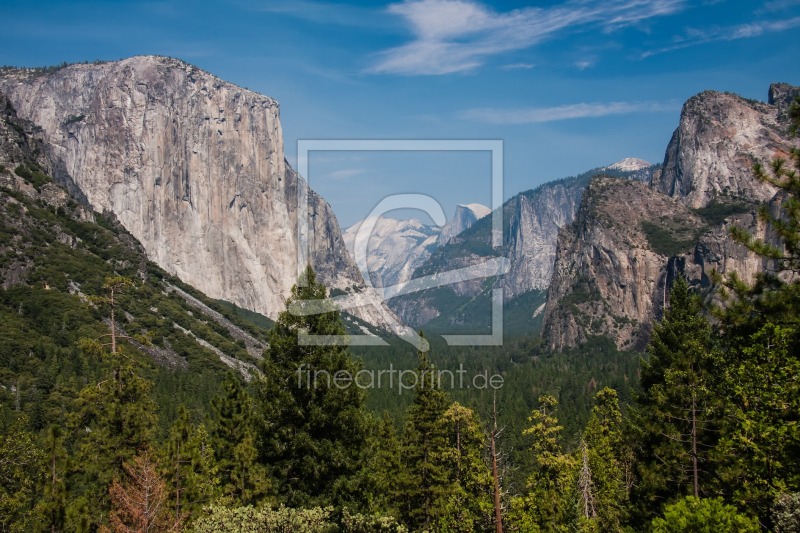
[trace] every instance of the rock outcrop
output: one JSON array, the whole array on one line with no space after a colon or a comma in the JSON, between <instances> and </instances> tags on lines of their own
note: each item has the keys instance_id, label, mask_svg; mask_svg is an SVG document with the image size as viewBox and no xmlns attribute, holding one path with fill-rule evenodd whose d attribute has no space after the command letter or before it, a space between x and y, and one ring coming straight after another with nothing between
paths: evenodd
<instances>
[{"instance_id":1,"label":"rock outcrop","mask_svg":"<svg viewBox=\"0 0 800 533\"><path fill-rule=\"evenodd\" d=\"M691 250L695 236L703 226L703 221L680 203L649 188L645 184L598 176L590 183L574 224L563 230L559 238L553 278L548 293L548 300L544 313L544 336L549 346L559 350L585 342L590 335L606 335L615 340L620 348L631 348L647 333L648 317L654 316L660 308L666 281L664 269L669 253L656 245L654 237L646 235L651 223L678 242L685 242L684 252Z\"/></svg>"},{"instance_id":2,"label":"rock outcrop","mask_svg":"<svg viewBox=\"0 0 800 533\"><path fill-rule=\"evenodd\" d=\"M776 192L774 188L755 179L752 170L753 163L786 156L791 145L787 131L786 112L793 97L800 89L784 84L774 84L770 89L769 103L748 100L734 94L706 91L691 98L684 104L679 124L668 145L661 174L653 179L652 185L656 190L674 197L693 208L705 207L715 200L735 198L758 202L769 201Z\"/></svg>"},{"instance_id":3,"label":"rock outcrop","mask_svg":"<svg viewBox=\"0 0 800 533\"><path fill-rule=\"evenodd\" d=\"M228 300L242 307L276 317L300 271L298 247L298 216L309 215L310 260L324 283L343 291L364 284L347 252L331 206L310 190L307 206L298 207L298 189L306 184L285 161L278 102L221 80L187 63L163 57L142 56L109 63L73 65L48 71L6 69L0 73L0 90L5 92L20 116L42 128L56 180L74 182L95 210L111 212L141 242L151 260L212 297ZM352 311L374 325L391 323L391 312L379 305L368 305Z\"/></svg>"},{"instance_id":4,"label":"rock outcrop","mask_svg":"<svg viewBox=\"0 0 800 533\"><path fill-rule=\"evenodd\" d=\"M474 303L485 308L491 289L503 287L506 303L545 289L550 285L556 253L556 247L559 230L573 221L581 201L581 196L591 177L604 172L627 179L648 180L658 168L638 159L629 158L607 167L593 169L577 176L547 183L535 189L517 194L503 205L503 223L504 243L501 249L493 249L491 241L492 216L485 216L437 250L431 256L415 273L414 277L434 274L475 265L500 256L506 259L508 270L503 276L478 279L391 300L389 306L407 323L417 327L446 314L450 308L458 307L458 314L477 314L478 311L463 310ZM464 298L472 298L469 302L464 303Z\"/></svg>"},{"instance_id":5,"label":"rock outcrop","mask_svg":"<svg viewBox=\"0 0 800 533\"><path fill-rule=\"evenodd\" d=\"M752 163L785 156L793 144L788 134L785 116L790 102L800 89L777 83L770 88L770 103L759 103L726 93L705 92L690 99L684 106L679 126L668 146L662 171L652 174L651 186L602 178L592 181L573 225L560 234L553 278L545 310L543 334L551 348L562 349L578 345L594 335L605 335L614 340L620 349L643 349L653 322L660 316L673 278L680 271L695 285L708 288L712 270L724 274L734 272L749 283L768 263L731 239L730 225L738 225L759 238L774 242L774 238L756 215L757 204L767 202L775 214L781 202L774 188L753 178Z\"/></svg>"},{"instance_id":6,"label":"rock outcrop","mask_svg":"<svg viewBox=\"0 0 800 533\"><path fill-rule=\"evenodd\" d=\"M347 249L357 262L354 252L357 237L367 239L367 263L371 282L374 287L389 287L409 280L416 269L421 266L438 246L438 241L441 231L440 227L427 225L415 219L400 220L391 218L378 217L371 235L357 235L364 221L358 222L346 230L343 235Z\"/></svg>"},{"instance_id":7,"label":"rock outcrop","mask_svg":"<svg viewBox=\"0 0 800 533\"><path fill-rule=\"evenodd\" d=\"M771 238L755 215L755 207L741 204L720 225L704 210L692 210L678 201L640 183L598 176L590 184L574 224L564 229L559 237L557 260L545 310L543 334L550 348L560 350L582 344L591 336L604 335L614 340L620 349L643 349L648 340L653 321L662 314L674 277L680 272L696 287L709 288L712 270L721 273L737 272L744 281L749 281L767 265L763 260L732 240L729 235L730 225L740 226L761 238Z\"/></svg>"},{"instance_id":8,"label":"rock outcrop","mask_svg":"<svg viewBox=\"0 0 800 533\"><path fill-rule=\"evenodd\" d=\"M491 213L491 209L489 207L476 203L470 204L461 204L457 205L453 216L441 229L439 236L439 245L443 245L472 226L476 222Z\"/></svg>"}]
</instances>

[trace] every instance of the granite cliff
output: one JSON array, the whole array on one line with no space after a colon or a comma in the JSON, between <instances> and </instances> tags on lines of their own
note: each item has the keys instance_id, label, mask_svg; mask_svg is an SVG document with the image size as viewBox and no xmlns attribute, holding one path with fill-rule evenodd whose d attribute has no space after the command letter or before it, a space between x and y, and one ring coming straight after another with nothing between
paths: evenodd
<instances>
[{"instance_id":1,"label":"granite cliff","mask_svg":"<svg viewBox=\"0 0 800 533\"><path fill-rule=\"evenodd\" d=\"M283 307L290 288L296 281L302 257L298 254L298 216L309 214L310 261L325 284L346 291L364 284L347 251L331 207L311 190L308 194L308 208L298 209L298 189L306 183L285 161L278 103L273 99L233 85L179 60L153 56L142 56L109 63L81 64L46 70L4 69L0 74L0 86L21 117L39 126L53 174L58 181L78 189L95 210L113 213L126 229L141 242L150 260L214 298L224 299L274 318ZM371 323L386 326L394 320L387 308L364 294L360 301L365 305L350 311Z\"/></svg>"},{"instance_id":2,"label":"granite cliff","mask_svg":"<svg viewBox=\"0 0 800 533\"><path fill-rule=\"evenodd\" d=\"M661 173L654 173L649 185L599 178L592 181L575 221L560 233L553 277L544 314L543 336L551 348L561 349L579 345L595 334L612 338L620 349L641 349L646 344L653 321L660 316L672 279L681 271L696 287L709 288L712 269L723 274L735 271L747 282L767 266L764 261L733 241L729 234L730 225L737 225L764 239L771 240L767 229L756 217L757 204L768 203L774 211L780 202L773 187L755 180L751 164L785 155L793 143L787 132L786 110L798 88L776 83L770 88L769 103L754 102L728 93L706 92L689 99L682 110L680 122L668 146Z\"/></svg>"},{"instance_id":3,"label":"granite cliff","mask_svg":"<svg viewBox=\"0 0 800 533\"><path fill-rule=\"evenodd\" d=\"M536 318L536 307L529 309L530 305L539 305L539 294L550 285L556 253L556 243L559 230L573 221L584 189L592 176L605 172L629 179L649 179L657 169L642 160L623 160L621 167L610 166L591 170L577 176L547 183L535 189L517 194L503 205L503 246L495 250L491 245L491 232L492 217L486 216L433 252L428 260L415 271L413 277L426 276L479 264L493 258L503 256L506 260L508 268L503 276L477 279L392 299L388 304L406 323L418 327L435 321L444 329L456 325L475 324L468 316L488 318L491 289L503 287L505 303L526 301L525 305L518 305L511 311L525 313L528 319ZM520 323L520 333L532 333L532 322Z\"/></svg>"}]
</instances>

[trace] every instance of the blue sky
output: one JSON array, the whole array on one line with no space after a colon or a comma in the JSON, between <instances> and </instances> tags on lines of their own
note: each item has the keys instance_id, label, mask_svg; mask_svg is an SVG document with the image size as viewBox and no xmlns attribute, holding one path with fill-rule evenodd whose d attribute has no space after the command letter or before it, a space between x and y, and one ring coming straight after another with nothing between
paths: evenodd
<instances>
[{"instance_id":1,"label":"blue sky","mask_svg":"<svg viewBox=\"0 0 800 533\"><path fill-rule=\"evenodd\" d=\"M230 81L279 99L288 158L295 160L297 139L500 139L504 140L505 198L539 184L632 156L660 163L684 101L701 90L714 89L765 100L769 82L779 81L800 84L800 0L563 0L538 2L447 0L410 0L391 2L318 2L313 0L132 2L123 0L54 2L4 1L0 7L0 65L35 66L96 59L111 60L138 54L160 54L181 58ZM343 227L363 217L386 195L404 192L426 193L436 198L450 215L457 203L490 202L488 153L446 153L409 154L348 152L311 154L309 181L332 205Z\"/></svg>"}]
</instances>

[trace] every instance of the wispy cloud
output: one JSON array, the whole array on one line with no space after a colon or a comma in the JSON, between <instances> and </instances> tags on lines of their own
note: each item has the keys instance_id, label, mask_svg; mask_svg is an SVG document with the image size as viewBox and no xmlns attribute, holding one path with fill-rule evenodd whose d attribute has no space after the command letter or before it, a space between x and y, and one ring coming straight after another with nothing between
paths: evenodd
<instances>
[{"instance_id":1,"label":"wispy cloud","mask_svg":"<svg viewBox=\"0 0 800 533\"><path fill-rule=\"evenodd\" d=\"M390 4L388 12L402 18L412 31L414 39L406 44L380 52L370 72L406 75L438 75L471 71L483 65L490 57L509 51L526 49L566 31L579 31L588 27L598 27L607 31L635 24L646 19L676 13L685 7L685 0L570 0L560 5L546 8L529 7L506 12L496 12L473 0L406 0L401 3Z\"/></svg>"},{"instance_id":2,"label":"wispy cloud","mask_svg":"<svg viewBox=\"0 0 800 533\"><path fill-rule=\"evenodd\" d=\"M701 29L689 28L683 35L675 37L671 45L647 51L641 54L642 59L663 53L717 41L727 41L758 37L765 34L783 31L800 26L800 16L782 20L756 22L733 26L722 27L716 26L709 28Z\"/></svg>"},{"instance_id":3,"label":"wispy cloud","mask_svg":"<svg viewBox=\"0 0 800 533\"><path fill-rule=\"evenodd\" d=\"M462 111L458 116L462 119L493 124L525 124L551 122L571 119L592 118L614 115L671 111L677 110L681 105L677 102L639 101L629 102L622 101L618 102L581 103L551 107L537 107L510 109L486 108L475 108Z\"/></svg>"},{"instance_id":4,"label":"wispy cloud","mask_svg":"<svg viewBox=\"0 0 800 533\"><path fill-rule=\"evenodd\" d=\"M535 64L522 62L518 63L507 64L500 67L503 70L529 70L534 68Z\"/></svg>"},{"instance_id":5,"label":"wispy cloud","mask_svg":"<svg viewBox=\"0 0 800 533\"><path fill-rule=\"evenodd\" d=\"M772 0L764 3L761 9L756 10L756 14L771 13L784 10L793 7L800 5L800 0Z\"/></svg>"},{"instance_id":6,"label":"wispy cloud","mask_svg":"<svg viewBox=\"0 0 800 533\"><path fill-rule=\"evenodd\" d=\"M360 168L346 168L330 172L327 177L334 180L347 180L360 175L364 174L365 170Z\"/></svg>"},{"instance_id":7,"label":"wispy cloud","mask_svg":"<svg viewBox=\"0 0 800 533\"><path fill-rule=\"evenodd\" d=\"M355 5L333 2L326 2L315 0L270 0L266 2L259 0L233 0L239 5L245 9L282 16L288 16L319 24L332 24L362 28L385 29L387 24L386 17L380 10Z\"/></svg>"}]
</instances>

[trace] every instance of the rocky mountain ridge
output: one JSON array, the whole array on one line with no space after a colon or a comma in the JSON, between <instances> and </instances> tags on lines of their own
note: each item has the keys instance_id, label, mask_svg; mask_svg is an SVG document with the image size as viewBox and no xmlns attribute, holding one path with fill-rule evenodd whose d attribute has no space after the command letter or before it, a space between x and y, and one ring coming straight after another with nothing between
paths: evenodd
<instances>
[{"instance_id":1,"label":"rocky mountain ridge","mask_svg":"<svg viewBox=\"0 0 800 533\"><path fill-rule=\"evenodd\" d=\"M432 275L454 269L478 265L492 258L506 257L508 268L504 275L471 280L390 300L389 305L404 322L415 327L423 326L436 318L440 322L459 324L470 321L464 319L465 315L488 314L491 289L503 287L505 301L509 303L523 296L537 302L536 293L546 290L550 283L556 251L556 243L559 230L573 221L584 189L592 176L604 172L626 177L645 176L648 181L657 168L653 166L629 171L617 170L604 167L593 169L578 176L547 183L535 189L515 195L503 205L504 242L501 250L491 247L491 217L484 217L471 227L431 254L430 258L414 273L413 277Z\"/></svg>"},{"instance_id":2,"label":"rocky mountain ridge","mask_svg":"<svg viewBox=\"0 0 800 533\"><path fill-rule=\"evenodd\" d=\"M372 285L376 287L390 287L410 280L415 270L423 264L437 248L445 244L492 211L481 203L464 204L457 205L454 214L443 226L427 225L416 219L397 219L386 217L380 217L370 222L375 224L371 235L359 237L359 231L365 221L360 221L345 230L343 234L346 247L356 261L355 252L356 239L367 237L367 264Z\"/></svg>"},{"instance_id":3,"label":"rocky mountain ridge","mask_svg":"<svg viewBox=\"0 0 800 533\"><path fill-rule=\"evenodd\" d=\"M767 266L764 261L731 240L729 226L736 225L763 239L772 239L766 227L755 217L758 203L768 203L774 211L780 203L772 186L758 181L752 173L752 163L782 156L797 142L789 137L785 118L789 103L800 89L783 84L772 84L768 103L755 102L730 94L707 91L686 101L680 122L668 146L661 172L653 175L649 185L598 178L592 182L574 223L559 234L555 273L548 292L542 336L553 349L565 349L582 343L592 336L604 335L614 340L620 349L643 349L653 322L661 313L673 278L680 271L696 286L709 288L712 269L723 274L735 271L747 282Z\"/></svg>"},{"instance_id":4,"label":"rocky mountain ridge","mask_svg":"<svg viewBox=\"0 0 800 533\"><path fill-rule=\"evenodd\" d=\"M363 280L344 247L344 241L330 206L313 191L308 191L308 206L298 207L298 189L307 185L285 161L278 103L271 98L243 89L179 60L154 56L139 56L116 62L72 65L52 70L4 69L0 74L0 87L21 117L39 126L55 179L76 186L95 210L112 212L129 232L141 242L151 260L212 297L229 300L242 307L276 318L303 264L298 248L298 217L308 215L309 260L323 282L341 292L363 287ZM359 296L360 307L349 311L374 324L389 327L395 320L390 311L366 292Z\"/></svg>"}]
</instances>

